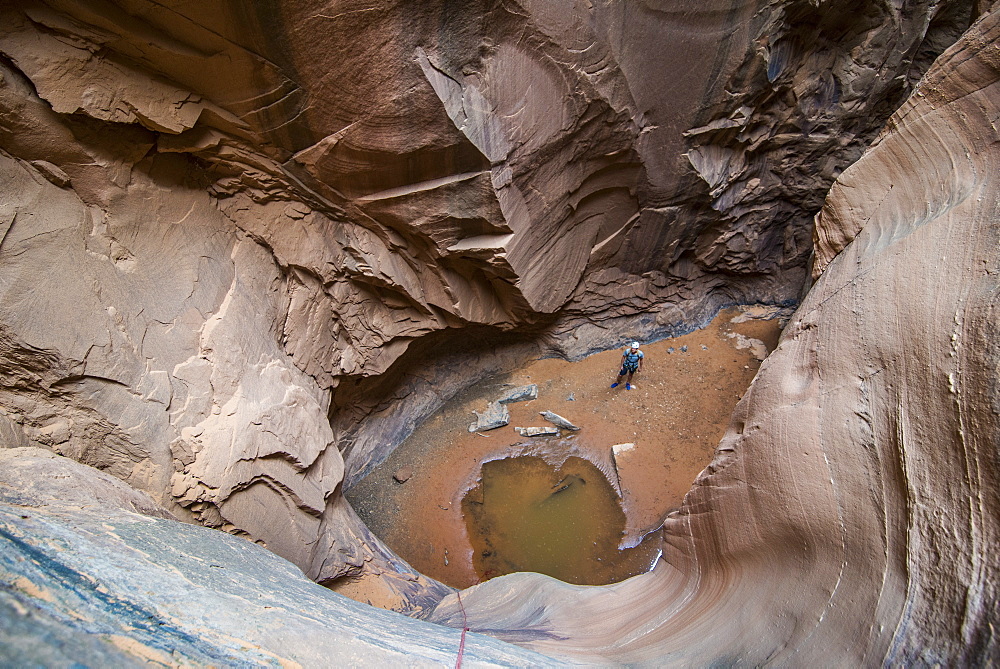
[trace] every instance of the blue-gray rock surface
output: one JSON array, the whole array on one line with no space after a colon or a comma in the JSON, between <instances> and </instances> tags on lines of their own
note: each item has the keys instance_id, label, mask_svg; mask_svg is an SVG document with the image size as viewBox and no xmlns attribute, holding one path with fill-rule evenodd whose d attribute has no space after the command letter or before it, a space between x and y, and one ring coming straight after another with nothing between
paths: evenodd
<instances>
[{"instance_id":1,"label":"blue-gray rock surface","mask_svg":"<svg viewBox=\"0 0 1000 669\"><path fill-rule=\"evenodd\" d=\"M354 602L307 579L296 566L244 538L176 521L150 498L106 474L37 448L0 449L0 666L309 666L450 666L456 662L462 632ZM541 666L554 663L549 658L489 637L469 632L465 642L463 661L473 666Z\"/></svg>"}]
</instances>

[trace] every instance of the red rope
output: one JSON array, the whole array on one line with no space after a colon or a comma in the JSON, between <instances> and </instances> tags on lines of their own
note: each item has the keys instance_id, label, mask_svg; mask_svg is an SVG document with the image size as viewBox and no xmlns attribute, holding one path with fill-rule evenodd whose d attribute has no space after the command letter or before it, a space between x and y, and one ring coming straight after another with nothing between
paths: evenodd
<instances>
[{"instance_id":1,"label":"red rope","mask_svg":"<svg viewBox=\"0 0 1000 669\"><path fill-rule=\"evenodd\" d=\"M461 669L466 637L466 632L470 630L467 625L467 619L466 612L463 605L460 592L457 592L458 601L463 617L463 626L456 665L456 669Z\"/></svg>"}]
</instances>

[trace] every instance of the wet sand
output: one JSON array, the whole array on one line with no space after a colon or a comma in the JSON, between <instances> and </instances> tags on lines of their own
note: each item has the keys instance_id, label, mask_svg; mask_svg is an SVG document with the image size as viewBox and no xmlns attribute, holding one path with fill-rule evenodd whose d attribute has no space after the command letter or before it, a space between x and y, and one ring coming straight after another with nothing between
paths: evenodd
<instances>
[{"instance_id":1,"label":"wet sand","mask_svg":"<svg viewBox=\"0 0 1000 669\"><path fill-rule=\"evenodd\" d=\"M379 537L420 572L455 587L467 587L479 581L460 503L466 491L477 485L483 462L526 452L561 459L573 454L588 459L617 480L627 520L622 545L633 545L660 526L664 517L681 502L697 474L709 463L735 406L755 375L762 358L776 346L781 323L774 308L742 307L722 311L704 330L642 346L645 356L644 371L636 375L634 389L610 388L620 365L621 350L606 351L573 363L558 359L540 359L515 372L476 385L449 402L440 412L420 426L386 461L346 493L359 515ZM485 433L468 433L474 410L484 412L488 402L501 396L511 386L538 384L537 400L509 404L511 424ZM547 410L561 415L582 428L569 439L519 437L513 426L551 426L538 413ZM634 443L618 457L617 478L611 455L612 445ZM404 484L392 479L402 469L411 474Z\"/></svg>"}]
</instances>

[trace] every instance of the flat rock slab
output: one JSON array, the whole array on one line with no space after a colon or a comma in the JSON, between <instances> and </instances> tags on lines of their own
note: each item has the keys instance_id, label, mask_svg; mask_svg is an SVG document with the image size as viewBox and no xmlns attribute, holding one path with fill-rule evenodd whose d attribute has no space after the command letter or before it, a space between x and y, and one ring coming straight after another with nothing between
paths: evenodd
<instances>
[{"instance_id":1,"label":"flat rock slab","mask_svg":"<svg viewBox=\"0 0 1000 669\"><path fill-rule=\"evenodd\" d=\"M560 428L572 431L579 431L581 428L575 425L563 417L551 411L541 411L540 414L543 418Z\"/></svg>"},{"instance_id":2,"label":"flat rock slab","mask_svg":"<svg viewBox=\"0 0 1000 669\"><path fill-rule=\"evenodd\" d=\"M522 436L527 437L550 436L556 436L560 435L560 429L553 427L515 427L514 429Z\"/></svg>"},{"instance_id":3,"label":"flat rock slab","mask_svg":"<svg viewBox=\"0 0 1000 669\"><path fill-rule=\"evenodd\" d=\"M491 402L486 411L482 413L474 412L478 419L469 426L469 432L482 432L498 428L509 424L510 420L510 415L509 411L505 405L498 402Z\"/></svg>"},{"instance_id":4,"label":"flat rock slab","mask_svg":"<svg viewBox=\"0 0 1000 669\"><path fill-rule=\"evenodd\" d=\"M613 456L616 457L635 448L635 443L622 443L620 444L616 444L611 447Z\"/></svg>"},{"instance_id":5,"label":"flat rock slab","mask_svg":"<svg viewBox=\"0 0 1000 669\"><path fill-rule=\"evenodd\" d=\"M516 387L511 389L497 401L502 404L506 404L537 399L538 395L538 389L536 383L524 386Z\"/></svg>"},{"instance_id":6,"label":"flat rock slab","mask_svg":"<svg viewBox=\"0 0 1000 669\"><path fill-rule=\"evenodd\" d=\"M619 444L616 444L611 447L612 455L612 459L620 478L621 474L619 461L627 457L627 454L635 449L635 443L623 443Z\"/></svg>"}]
</instances>

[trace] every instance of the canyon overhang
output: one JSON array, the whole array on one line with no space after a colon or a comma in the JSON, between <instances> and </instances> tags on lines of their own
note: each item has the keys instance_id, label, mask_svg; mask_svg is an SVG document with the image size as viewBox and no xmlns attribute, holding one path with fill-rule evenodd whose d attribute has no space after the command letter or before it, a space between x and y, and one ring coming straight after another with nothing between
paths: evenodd
<instances>
[{"instance_id":1,"label":"canyon overhang","mask_svg":"<svg viewBox=\"0 0 1000 669\"><path fill-rule=\"evenodd\" d=\"M292 562L319 583L374 572L404 610L453 626L462 624L451 590L417 574L366 530L340 495L461 386L539 353L578 356L631 339L661 336L695 327L725 303L797 300L811 265L817 280L739 409L715 459L664 528L664 558L653 573L612 586L585 590L527 574L497 579L462 594L472 627L564 659L610 662L820 662L833 656L863 663L980 661L994 656L998 346L989 337L996 324L998 15L980 2L537 2L406 3L270 2L171 3L50 0L0 4L0 431L7 446L39 445L101 469L151 496L180 518L246 536Z\"/></svg>"}]
</instances>

